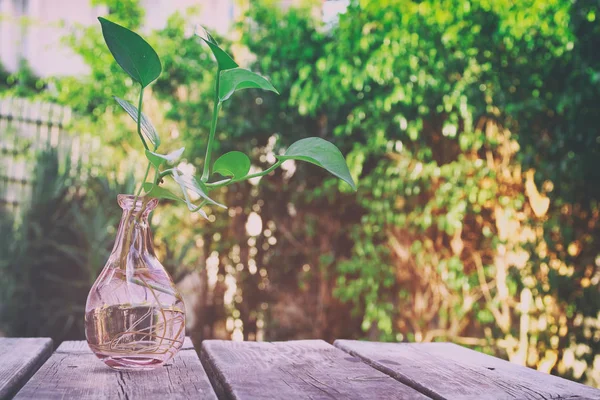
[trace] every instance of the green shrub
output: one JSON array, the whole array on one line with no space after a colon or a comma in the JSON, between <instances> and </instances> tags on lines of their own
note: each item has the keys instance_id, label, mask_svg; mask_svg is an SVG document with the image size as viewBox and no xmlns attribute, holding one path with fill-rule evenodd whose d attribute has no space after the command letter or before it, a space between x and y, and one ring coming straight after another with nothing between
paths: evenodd
<instances>
[{"instance_id":1,"label":"green shrub","mask_svg":"<svg viewBox=\"0 0 600 400\"><path fill-rule=\"evenodd\" d=\"M0 331L11 336L49 336L58 342L68 339L80 339L83 335L84 309L88 291L106 261L114 240L115 228L120 216L119 208L115 206L117 194L132 189L133 183L129 177L123 185L104 177L92 177L84 181L73 175L69 159L61 159L55 149L49 148L38 153L35 160L35 174L31 199L22 205L21 215L15 220L13 213L3 212L0 216L2 251L0 262L0 272L4 278L0 281Z\"/></svg>"}]
</instances>

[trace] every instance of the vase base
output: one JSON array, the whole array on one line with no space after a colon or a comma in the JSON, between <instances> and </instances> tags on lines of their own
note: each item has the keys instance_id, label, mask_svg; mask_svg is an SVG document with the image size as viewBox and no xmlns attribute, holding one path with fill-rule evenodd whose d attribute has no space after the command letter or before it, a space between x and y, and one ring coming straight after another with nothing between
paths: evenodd
<instances>
[{"instance_id":1,"label":"vase base","mask_svg":"<svg viewBox=\"0 0 600 400\"><path fill-rule=\"evenodd\" d=\"M112 369L122 371L146 371L155 369L163 365L164 361L155 358L143 357L107 357L101 359L106 365Z\"/></svg>"}]
</instances>

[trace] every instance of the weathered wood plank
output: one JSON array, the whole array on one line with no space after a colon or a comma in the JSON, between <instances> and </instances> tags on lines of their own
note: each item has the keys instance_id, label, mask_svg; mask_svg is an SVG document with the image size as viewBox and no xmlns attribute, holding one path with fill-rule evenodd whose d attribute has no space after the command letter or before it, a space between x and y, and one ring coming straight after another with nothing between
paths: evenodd
<instances>
[{"instance_id":1,"label":"weathered wood plank","mask_svg":"<svg viewBox=\"0 0 600 400\"><path fill-rule=\"evenodd\" d=\"M15 394L40 367L50 356L52 352L52 340L48 338L0 338L0 399L9 398Z\"/></svg>"},{"instance_id":2,"label":"weathered wood plank","mask_svg":"<svg viewBox=\"0 0 600 400\"><path fill-rule=\"evenodd\" d=\"M435 399L550 399L600 399L600 390L546 374L468 349L449 343L423 343L419 344L399 343L381 343L338 340L333 344L351 355L359 357L373 367Z\"/></svg>"},{"instance_id":3,"label":"weathered wood plank","mask_svg":"<svg viewBox=\"0 0 600 400\"><path fill-rule=\"evenodd\" d=\"M215 394L194 349L192 342L187 338L182 349L169 365L151 371L125 372L111 370L93 355L84 341L64 342L44 365L20 391L14 399L79 399L83 400L94 399L206 399L217 399Z\"/></svg>"},{"instance_id":4,"label":"weathered wood plank","mask_svg":"<svg viewBox=\"0 0 600 400\"><path fill-rule=\"evenodd\" d=\"M365 364L357 358L350 356L321 340L308 340L284 342L237 342L210 340L203 342L200 356L201 360L220 399L334 399L427 399L429 398Z\"/></svg>"}]
</instances>

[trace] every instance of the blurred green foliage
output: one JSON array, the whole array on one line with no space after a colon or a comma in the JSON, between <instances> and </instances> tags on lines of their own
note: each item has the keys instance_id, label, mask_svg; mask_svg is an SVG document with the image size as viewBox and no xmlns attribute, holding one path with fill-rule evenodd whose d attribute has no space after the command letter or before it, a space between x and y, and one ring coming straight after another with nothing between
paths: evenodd
<instances>
[{"instance_id":1,"label":"blurred green foliage","mask_svg":"<svg viewBox=\"0 0 600 400\"><path fill-rule=\"evenodd\" d=\"M36 77L26 60L21 60L17 71L13 73L8 72L0 62L0 92L3 96L26 97L32 97L44 90L44 82Z\"/></svg>"},{"instance_id":2,"label":"blurred green foliage","mask_svg":"<svg viewBox=\"0 0 600 400\"><path fill-rule=\"evenodd\" d=\"M317 1L283 10L268 1L252 2L230 41L218 40L234 52L238 64L269 75L280 96L251 90L242 92L224 107L217 132L219 155L234 149L251 155L254 168L266 168L283 147L306 136L319 136L336 143L347 157L353 177L360 180L358 196L314 166L288 167L262 179L260 185L245 183L224 189L218 194L229 207L214 223L183 219L185 208L161 207L154 217L156 237L164 263L176 270L178 278L199 275L193 334L199 338L241 336L247 339L268 339L364 337L374 340L447 340L467 345L543 370L600 386L600 252L600 180L598 164L600 136L595 119L600 101L599 4L591 1L427 0L354 1L334 25L326 26L318 19ZM164 74L151 88L146 110L164 135L164 146L171 150L169 136L185 142L191 164L200 165L210 122L213 62L209 53L191 34L184 15L173 15L165 28L148 37L163 61ZM134 98L133 86L102 49L100 31L94 26L68 39L91 67L91 77L56 80L57 100L76 109L86 130L93 129L113 152L106 156L112 164L132 165L143 158L130 151L131 126L109 97L128 92ZM132 1L112 9L116 21L143 14Z\"/></svg>"},{"instance_id":3,"label":"blurred green foliage","mask_svg":"<svg viewBox=\"0 0 600 400\"><path fill-rule=\"evenodd\" d=\"M0 328L4 334L19 336L51 336L57 341L80 338L83 331L83 319L87 294L109 255L120 213L114 206L113 199L124 190L132 190L133 181L131 176L123 183L101 176L82 181L74 171L69 158L60 157L56 149L48 148L38 152L33 159L35 169L30 200L22 204L23 211L17 216L3 210L0 214L1 238L0 273L3 277L0 286Z\"/></svg>"}]
</instances>

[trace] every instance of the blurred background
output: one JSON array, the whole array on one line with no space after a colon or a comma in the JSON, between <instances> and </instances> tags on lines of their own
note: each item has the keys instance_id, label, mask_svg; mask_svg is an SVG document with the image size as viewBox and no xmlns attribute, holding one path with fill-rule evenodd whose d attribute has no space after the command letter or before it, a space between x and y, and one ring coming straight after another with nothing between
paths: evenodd
<instances>
[{"instance_id":1,"label":"blurred background","mask_svg":"<svg viewBox=\"0 0 600 400\"><path fill-rule=\"evenodd\" d=\"M160 129L166 151L186 146L184 169L200 168L209 128L215 64L208 50L193 34L195 25L204 24L240 64L269 77L281 95L249 90L237 93L223 109L217 132L217 155L234 149L252 155L254 169L266 168L287 145L306 136L320 136L340 146L360 187L357 194L315 166L290 163L259 182L237 184L214 194L229 210L210 210L210 222L190 216L186 208L163 201L151 219L158 255L186 297L189 335L195 339L269 340L359 338L383 341L450 341L587 384L600 386L600 47L600 2L596 0L376 0L301 1L183 0L0 0L0 336L50 336L56 341L82 339L85 299L112 247L120 214L115 195L130 192L146 167L133 123L112 99L113 94L135 102L138 88L120 69L104 45L96 16L105 16L143 34L161 56L164 73L146 94L144 110Z\"/></svg>"}]
</instances>

